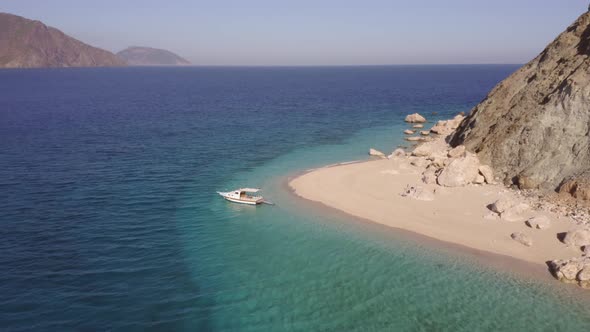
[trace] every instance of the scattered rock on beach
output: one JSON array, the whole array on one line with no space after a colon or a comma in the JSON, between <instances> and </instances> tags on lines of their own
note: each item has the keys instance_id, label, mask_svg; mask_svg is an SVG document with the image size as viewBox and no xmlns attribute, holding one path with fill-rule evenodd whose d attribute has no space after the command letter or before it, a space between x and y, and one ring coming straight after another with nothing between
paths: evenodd
<instances>
[{"instance_id":1,"label":"scattered rock on beach","mask_svg":"<svg viewBox=\"0 0 590 332\"><path fill-rule=\"evenodd\" d=\"M503 212L500 215L501 219L504 220L512 222L521 221L527 217L524 214L528 212L530 210L530 206L524 203L520 203L508 208Z\"/></svg>"},{"instance_id":2,"label":"scattered rock on beach","mask_svg":"<svg viewBox=\"0 0 590 332\"><path fill-rule=\"evenodd\" d=\"M476 184L484 184L485 182L485 178L480 174L478 174L474 180L473 183Z\"/></svg>"},{"instance_id":3,"label":"scattered rock on beach","mask_svg":"<svg viewBox=\"0 0 590 332\"><path fill-rule=\"evenodd\" d=\"M386 157L384 153L373 148L370 148L369 151L369 155L372 156L384 158Z\"/></svg>"},{"instance_id":4,"label":"scattered rock on beach","mask_svg":"<svg viewBox=\"0 0 590 332\"><path fill-rule=\"evenodd\" d=\"M499 214L500 214L506 210L514 205L514 203L509 199L505 197L504 197L497 200L489 206L490 210Z\"/></svg>"},{"instance_id":5,"label":"scattered rock on beach","mask_svg":"<svg viewBox=\"0 0 590 332\"><path fill-rule=\"evenodd\" d=\"M406 154L405 150L399 148L395 150L386 158L391 159L397 157L405 157L406 155Z\"/></svg>"},{"instance_id":6,"label":"scattered rock on beach","mask_svg":"<svg viewBox=\"0 0 590 332\"><path fill-rule=\"evenodd\" d=\"M516 241L524 245L529 247L532 246L533 242L531 237L523 233L519 232L516 232L511 234L511 238Z\"/></svg>"},{"instance_id":7,"label":"scattered rock on beach","mask_svg":"<svg viewBox=\"0 0 590 332\"><path fill-rule=\"evenodd\" d=\"M438 184L447 187L455 187L464 186L470 183L472 183L478 174L479 160L475 155L469 154L461 158L453 159L449 165L444 168L438 178Z\"/></svg>"},{"instance_id":8,"label":"scattered rock on beach","mask_svg":"<svg viewBox=\"0 0 590 332\"><path fill-rule=\"evenodd\" d=\"M405 122L414 123L422 123L426 122L426 119L424 117L417 113L412 114L408 115L407 115L405 119Z\"/></svg>"},{"instance_id":9,"label":"scattered rock on beach","mask_svg":"<svg viewBox=\"0 0 590 332\"><path fill-rule=\"evenodd\" d=\"M411 135L415 133L415 131L407 129L405 131L404 129L404 134L409 135Z\"/></svg>"},{"instance_id":10,"label":"scattered rock on beach","mask_svg":"<svg viewBox=\"0 0 590 332\"><path fill-rule=\"evenodd\" d=\"M590 229L578 229L576 230L570 231L566 233L563 239L563 243L569 246L573 246L578 247L590 245Z\"/></svg>"},{"instance_id":11,"label":"scattered rock on beach","mask_svg":"<svg viewBox=\"0 0 590 332\"><path fill-rule=\"evenodd\" d=\"M434 193L431 191L420 186L412 186L408 185L405 189L400 195L403 197L406 197L418 200L426 201L430 201L434 200Z\"/></svg>"},{"instance_id":12,"label":"scattered rock on beach","mask_svg":"<svg viewBox=\"0 0 590 332\"><path fill-rule=\"evenodd\" d=\"M526 223L529 227L538 229L542 230L547 229L550 227L551 223L550 219L546 216L536 216L527 220Z\"/></svg>"},{"instance_id":13,"label":"scattered rock on beach","mask_svg":"<svg viewBox=\"0 0 590 332\"><path fill-rule=\"evenodd\" d=\"M429 161L424 158L414 157L412 157L410 163L412 165L421 168L426 168L430 163Z\"/></svg>"}]
</instances>

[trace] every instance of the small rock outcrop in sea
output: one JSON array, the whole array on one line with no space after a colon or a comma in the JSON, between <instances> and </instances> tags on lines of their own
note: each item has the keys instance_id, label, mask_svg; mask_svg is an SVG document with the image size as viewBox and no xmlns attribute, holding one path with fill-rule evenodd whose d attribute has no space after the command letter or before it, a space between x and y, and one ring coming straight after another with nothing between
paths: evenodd
<instances>
[{"instance_id":1,"label":"small rock outcrop in sea","mask_svg":"<svg viewBox=\"0 0 590 332\"><path fill-rule=\"evenodd\" d=\"M424 136L426 136L430 135L430 131L421 131L420 134Z\"/></svg>"},{"instance_id":2,"label":"small rock outcrop in sea","mask_svg":"<svg viewBox=\"0 0 590 332\"><path fill-rule=\"evenodd\" d=\"M407 129L405 131L404 129L404 134L409 135L411 135L415 133L415 131Z\"/></svg>"},{"instance_id":3,"label":"small rock outcrop in sea","mask_svg":"<svg viewBox=\"0 0 590 332\"><path fill-rule=\"evenodd\" d=\"M524 245L529 247L533 245L533 242L531 237L521 232L515 232L511 234L511 238L516 241Z\"/></svg>"},{"instance_id":4,"label":"small rock outcrop in sea","mask_svg":"<svg viewBox=\"0 0 590 332\"><path fill-rule=\"evenodd\" d=\"M529 227L538 229L543 230L550 228L551 224L551 220L546 216L536 216L527 220L526 223Z\"/></svg>"},{"instance_id":5,"label":"small rock outcrop in sea","mask_svg":"<svg viewBox=\"0 0 590 332\"><path fill-rule=\"evenodd\" d=\"M549 267L554 276L560 281L568 283L575 283L584 288L590 288L590 256L584 256L568 259L559 259L548 262Z\"/></svg>"},{"instance_id":6,"label":"small rock outcrop in sea","mask_svg":"<svg viewBox=\"0 0 590 332\"><path fill-rule=\"evenodd\" d=\"M567 181L581 182L590 176L590 13L583 14L551 43L534 59L497 85L480 104L475 107L453 135L450 141L452 146L465 145L467 150L476 152L482 163L492 166L497 175L507 184L516 184L522 189L543 189L554 190ZM578 191L575 185L568 184L562 191L569 192L583 199L589 197L590 190Z\"/></svg>"},{"instance_id":7,"label":"small rock outcrop in sea","mask_svg":"<svg viewBox=\"0 0 590 332\"><path fill-rule=\"evenodd\" d=\"M405 119L405 122L412 123L422 123L426 122L426 119L424 117L417 113L412 114L408 115L407 115Z\"/></svg>"},{"instance_id":8,"label":"small rock outcrop in sea","mask_svg":"<svg viewBox=\"0 0 590 332\"><path fill-rule=\"evenodd\" d=\"M373 148L370 148L369 151L369 155L372 156L383 158L386 158L385 154L382 152Z\"/></svg>"},{"instance_id":9,"label":"small rock outcrop in sea","mask_svg":"<svg viewBox=\"0 0 590 332\"><path fill-rule=\"evenodd\" d=\"M419 129L420 129L424 127L424 125L422 124L417 124L412 126L414 127L412 128Z\"/></svg>"},{"instance_id":10,"label":"small rock outcrop in sea","mask_svg":"<svg viewBox=\"0 0 590 332\"><path fill-rule=\"evenodd\" d=\"M417 141L424 141L424 137L421 137L413 136L411 137L406 137L405 140L410 141L416 142Z\"/></svg>"},{"instance_id":11,"label":"small rock outcrop in sea","mask_svg":"<svg viewBox=\"0 0 590 332\"><path fill-rule=\"evenodd\" d=\"M590 245L590 229L576 229L578 230L573 230L566 233L563 238L563 243L569 246L580 247Z\"/></svg>"}]
</instances>

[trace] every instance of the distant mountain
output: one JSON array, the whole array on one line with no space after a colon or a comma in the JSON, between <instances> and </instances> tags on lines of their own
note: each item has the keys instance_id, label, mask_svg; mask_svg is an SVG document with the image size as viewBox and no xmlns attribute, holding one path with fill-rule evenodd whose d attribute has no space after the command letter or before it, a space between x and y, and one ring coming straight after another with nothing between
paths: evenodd
<instances>
[{"instance_id":1,"label":"distant mountain","mask_svg":"<svg viewBox=\"0 0 590 332\"><path fill-rule=\"evenodd\" d=\"M185 59L167 50L144 47L130 47L116 54L130 65L140 66L161 65L190 65L191 63Z\"/></svg>"},{"instance_id":2,"label":"distant mountain","mask_svg":"<svg viewBox=\"0 0 590 332\"><path fill-rule=\"evenodd\" d=\"M6 13L0 13L0 68L22 68L45 67L85 67L108 66L124 66L126 63L112 53L86 44L73 38L54 28L47 26L41 22Z\"/></svg>"}]
</instances>

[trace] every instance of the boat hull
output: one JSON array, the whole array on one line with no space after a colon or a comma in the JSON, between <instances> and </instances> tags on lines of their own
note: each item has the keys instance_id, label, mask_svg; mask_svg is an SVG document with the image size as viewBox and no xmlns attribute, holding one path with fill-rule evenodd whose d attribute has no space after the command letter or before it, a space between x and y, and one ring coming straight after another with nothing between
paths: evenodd
<instances>
[{"instance_id":1,"label":"boat hull","mask_svg":"<svg viewBox=\"0 0 590 332\"><path fill-rule=\"evenodd\" d=\"M261 201L248 201L236 199L228 197L223 197L225 200L236 203L250 205L256 205L261 203Z\"/></svg>"}]
</instances>

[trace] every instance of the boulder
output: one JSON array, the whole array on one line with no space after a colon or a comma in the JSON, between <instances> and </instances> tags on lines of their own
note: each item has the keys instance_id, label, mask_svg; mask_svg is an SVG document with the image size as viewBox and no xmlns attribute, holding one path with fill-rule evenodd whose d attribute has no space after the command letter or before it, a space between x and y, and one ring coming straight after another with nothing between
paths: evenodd
<instances>
[{"instance_id":1,"label":"boulder","mask_svg":"<svg viewBox=\"0 0 590 332\"><path fill-rule=\"evenodd\" d=\"M447 187L457 187L466 185L473 182L478 174L479 160L475 155L469 154L461 158L454 158L449 165L444 168L438 177L438 184Z\"/></svg>"},{"instance_id":2,"label":"boulder","mask_svg":"<svg viewBox=\"0 0 590 332\"><path fill-rule=\"evenodd\" d=\"M412 186L408 185L400 195L403 197L406 197L418 200L426 201L430 201L434 200L434 193L430 190L424 188L420 186Z\"/></svg>"},{"instance_id":3,"label":"boulder","mask_svg":"<svg viewBox=\"0 0 590 332\"><path fill-rule=\"evenodd\" d=\"M466 152L465 147L466 146L461 145L451 149L448 153L448 157L451 158L456 158L464 156Z\"/></svg>"},{"instance_id":4,"label":"boulder","mask_svg":"<svg viewBox=\"0 0 590 332\"><path fill-rule=\"evenodd\" d=\"M547 229L550 227L551 223L550 219L546 216L536 216L527 220L526 223L529 227L538 229L542 230Z\"/></svg>"},{"instance_id":5,"label":"boulder","mask_svg":"<svg viewBox=\"0 0 590 332\"><path fill-rule=\"evenodd\" d=\"M481 165L479 168L479 172L484 178L486 183L487 183L491 184L495 182L494 179L493 171L490 166L486 165Z\"/></svg>"},{"instance_id":6,"label":"boulder","mask_svg":"<svg viewBox=\"0 0 590 332\"><path fill-rule=\"evenodd\" d=\"M430 161L429 161L424 158L417 157L413 157L410 162L411 165L421 168L426 168L429 164L430 166Z\"/></svg>"},{"instance_id":7,"label":"boulder","mask_svg":"<svg viewBox=\"0 0 590 332\"><path fill-rule=\"evenodd\" d=\"M408 115L407 115L405 119L405 122L414 123L422 123L426 122L426 119L424 117L417 113L412 114Z\"/></svg>"},{"instance_id":8,"label":"boulder","mask_svg":"<svg viewBox=\"0 0 590 332\"><path fill-rule=\"evenodd\" d=\"M424 127L424 125L422 124L417 124L412 126L414 127L412 128L420 129Z\"/></svg>"},{"instance_id":9,"label":"boulder","mask_svg":"<svg viewBox=\"0 0 590 332\"><path fill-rule=\"evenodd\" d=\"M390 159L398 157L405 157L406 155L406 154L405 150L399 148L395 150L386 158Z\"/></svg>"},{"instance_id":10,"label":"boulder","mask_svg":"<svg viewBox=\"0 0 590 332\"><path fill-rule=\"evenodd\" d=\"M585 245L582 250L584 255L589 255L590 257L590 245Z\"/></svg>"},{"instance_id":11,"label":"boulder","mask_svg":"<svg viewBox=\"0 0 590 332\"><path fill-rule=\"evenodd\" d=\"M411 135L415 133L415 131L407 129L405 131L404 129L404 134L409 135Z\"/></svg>"},{"instance_id":12,"label":"boulder","mask_svg":"<svg viewBox=\"0 0 590 332\"><path fill-rule=\"evenodd\" d=\"M518 184L519 189L523 190L534 189L538 189L541 183L539 180L537 180L533 177L521 174L517 176L516 180L517 186Z\"/></svg>"},{"instance_id":13,"label":"boulder","mask_svg":"<svg viewBox=\"0 0 590 332\"><path fill-rule=\"evenodd\" d=\"M428 167L422 174L422 181L426 184L436 184L437 179L436 170L432 167Z\"/></svg>"},{"instance_id":14,"label":"boulder","mask_svg":"<svg viewBox=\"0 0 590 332\"><path fill-rule=\"evenodd\" d=\"M590 245L590 229L576 229L578 230L568 231L563 238L563 243L569 246L573 246L578 247Z\"/></svg>"},{"instance_id":15,"label":"boulder","mask_svg":"<svg viewBox=\"0 0 590 332\"><path fill-rule=\"evenodd\" d=\"M446 135L450 134L453 130L447 125L447 121L438 121L437 124L430 129L431 132L440 135Z\"/></svg>"},{"instance_id":16,"label":"boulder","mask_svg":"<svg viewBox=\"0 0 590 332\"><path fill-rule=\"evenodd\" d=\"M577 277L578 283L582 288L586 288L586 289L590 288L590 265L588 265L578 272Z\"/></svg>"},{"instance_id":17,"label":"boulder","mask_svg":"<svg viewBox=\"0 0 590 332\"><path fill-rule=\"evenodd\" d=\"M516 203L508 198L504 197L497 200L493 203L490 206L490 210L499 214L500 214L506 210L514 205Z\"/></svg>"},{"instance_id":18,"label":"boulder","mask_svg":"<svg viewBox=\"0 0 590 332\"><path fill-rule=\"evenodd\" d=\"M588 277L588 273L590 270L590 257L577 257L569 259L561 259L550 261L548 265L551 271L555 277L559 280L563 282L572 283L578 283L580 286L587 285ZM580 272L585 271L582 273Z\"/></svg>"},{"instance_id":19,"label":"boulder","mask_svg":"<svg viewBox=\"0 0 590 332\"><path fill-rule=\"evenodd\" d=\"M480 174L478 174L474 180L473 183L476 184L484 184L485 182L485 178Z\"/></svg>"},{"instance_id":20,"label":"boulder","mask_svg":"<svg viewBox=\"0 0 590 332\"><path fill-rule=\"evenodd\" d=\"M519 232L516 232L511 234L511 238L516 241L524 245L529 247L532 246L533 242L531 237L523 233Z\"/></svg>"},{"instance_id":21,"label":"boulder","mask_svg":"<svg viewBox=\"0 0 590 332\"><path fill-rule=\"evenodd\" d=\"M421 131L420 134L424 136L427 136L431 133L428 131Z\"/></svg>"},{"instance_id":22,"label":"boulder","mask_svg":"<svg viewBox=\"0 0 590 332\"><path fill-rule=\"evenodd\" d=\"M522 221L522 220L526 219L525 213L527 213L530 209L529 205L528 205L524 203L520 203L508 208L503 212L500 215L501 219L507 221L511 222Z\"/></svg>"},{"instance_id":23,"label":"boulder","mask_svg":"<svg viewBox=\"0 0 590 332\"><path fill-rule=\"evenodd\" d=\"M369 150L369 155L372 156L384 158L386 157L384 153L375 149L371 148Z\"/></svg>"}]
</instances>

